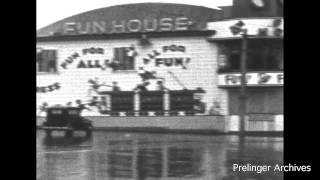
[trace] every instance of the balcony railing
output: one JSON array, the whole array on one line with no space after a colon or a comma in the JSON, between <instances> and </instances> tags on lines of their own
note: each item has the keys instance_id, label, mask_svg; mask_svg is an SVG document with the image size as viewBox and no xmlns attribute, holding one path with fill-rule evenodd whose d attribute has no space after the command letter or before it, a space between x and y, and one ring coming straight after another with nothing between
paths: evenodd
<instances>
[{"instance_id":1,"label":"balcony railing","mask_svg":"<svg viewBox=\"0 0 320 180\"><path fill-rule=\"evenodd\" d=\"M113 115L118 114L121 112L125 112L127 116L130 115L146 115L150 112L154 112L156 116L157 115L177 115L180 111L184 111L188 115L193 115L197 113L204 113L204 103L199 99L205 91L199 88L195 90L187 90L165 91L121 91L117 92L113 91L105 91L99 93L99 105L100 113Z\"/></svg>"}]
</instances>

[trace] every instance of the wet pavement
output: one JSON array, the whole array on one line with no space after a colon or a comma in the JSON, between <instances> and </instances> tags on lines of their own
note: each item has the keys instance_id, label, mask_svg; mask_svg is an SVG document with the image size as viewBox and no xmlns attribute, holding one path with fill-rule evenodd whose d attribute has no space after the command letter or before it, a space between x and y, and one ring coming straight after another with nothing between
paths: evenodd
<instances>
[{"instance_id":1,"label":"wet pavement","mask_svg":"<svg viewBox=\"0 0 320 180\"><path fill-rule=\"evenodd\" d=\"M254 172L241 172L233 171L233 164L246 165L269 165L273 166L277 164L282 165L283 161L283 137L246 137L243 141L239 141L239 136L211 135L158 134L138 133L120 133L100 131L94 132L91 137L86 137L78 131L73 138L65 138L62 132L55 132L52 138L47 138L42 130L37 130L37 180L148 180L217 180L250 180L254 179L269 180L283 179L283 172L268 171L260 173Z\"/></svg>"}]
</instances>

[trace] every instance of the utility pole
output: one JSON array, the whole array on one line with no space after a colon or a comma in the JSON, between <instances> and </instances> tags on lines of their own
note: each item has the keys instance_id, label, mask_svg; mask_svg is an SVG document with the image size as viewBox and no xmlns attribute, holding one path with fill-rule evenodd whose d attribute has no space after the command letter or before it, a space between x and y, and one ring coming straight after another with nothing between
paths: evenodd
<instances>
[{"instance_id":1,"label":"utility pole","mask_svg":"<svg viewBox=\"0 0 320 180\"><path fill-rule=\"evenodd\" d=\"M241 49L241 66L240 64L241 72L241 84L240 103L240 136L244 136L245 134L245 125L246 109L246 84L247 82L246 77L247 67L246 69L247 59L247 30L245 29L242 30Z\"/></svg>"},{"instance_id":2,"label":"utility pole","mask_svg":"<svg viewBox=\"0 0 320 180\"><path fill-rule=\"evenodd\" d=\"M240 61L241 75L241 81L240 100L240 104L239 102L240 108L240 124L239 122L240 137L244 137L245 133L245 127L246 107L246 74L247 70L246 66L247 62L247 37L248 37L246 28L243 28L245 24L241 21L238 22L230 27L231 33L234 35L239 35L237 34L241 33L241 57ZM244 138L239 138L242 139Z\"/></svg>"}]
</instances>

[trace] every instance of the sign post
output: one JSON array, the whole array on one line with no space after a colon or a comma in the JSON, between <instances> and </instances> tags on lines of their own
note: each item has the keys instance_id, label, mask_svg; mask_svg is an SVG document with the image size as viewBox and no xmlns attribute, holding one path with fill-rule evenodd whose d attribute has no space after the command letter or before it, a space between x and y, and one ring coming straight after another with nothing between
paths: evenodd
<instances>
[{"instance_id":1,"label":"sign post","mask_svg":"<svg viewBox=\"0 0 320 180\"><path fill-rule=\"evenodd\" d=\"M240 103L241 101L240 108L241 108L240 115L240 135L243 136L244 136L245 132L245 125L246 107L246 73L247 69L246 68L247 50L247 33L246 29L243 29L242 37L241 50L241 86Z\"/></svg>"},{"instance_id":2,"label":"sign post","mask_svg":"<svg viewBox=\"0 0 320 180\"><path fill-rule=\"evenodd\" d=\"M240 97L240 128L239 126L240 132L240 141L245 134L245 125L246 105L246 73L247 69L246 69L247 49L247 29L242 27L245 25L242 21L238 21L237 23L230 27L231 32L233 35L237 35L241 33L241 58L240 62L241 74L241 93L239 99Z\"/></svg>"}]
</instances>

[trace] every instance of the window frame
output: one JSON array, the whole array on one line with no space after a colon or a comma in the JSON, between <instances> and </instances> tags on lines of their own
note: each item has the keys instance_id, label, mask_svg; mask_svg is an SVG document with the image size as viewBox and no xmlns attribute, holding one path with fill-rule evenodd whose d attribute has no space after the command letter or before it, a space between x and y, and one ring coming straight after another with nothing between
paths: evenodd
<instances>
[{"instance_id":1,"label":"window frame","mask_svg":"<svg viewBox=\"0 0 320 180\"><path fill-rule=\"evenodd\" d=\"M37 75L46 74L59 74L58 57L58 50L56 49L51 48L47 48L37 47L36 62L36 71ZM55 65L54 70L55 68L54 72L52 72L50 71L50 67L49 68L48 67L49 71L40 71L40 63L38 63L38 61L39 57L38 59L39 54L37 53L43 53L45 51L53 51L55 53L54 56ZM46 66L50 66L49 64L52 60L47 60L47 62ZM40 50L40 52L37 51ZM39 56L44 56L42 55L41 55ZM41 62L41 59L40 60Z\"/></svg>"},{"instance_id":2,"label":"window frame","mask_svg":"<svg viewBox=\"0 0 320 180\"><path fill-rule=\"evenodd\" d=\"M135 61L131 64L133 64L133 68L131 69L118 69L114 68L113 71L115 73L121 73L125 72L126 73L131 73L129 72L135 73L137 72L136 61L136 57L134 57L133 61ZM126 52L130 47L131 46L116 46L118 47L113 47L113 61L116 61L117 60L115 56L116 56L116 49L124 48ZM120 59L119 62L121 62ZM125 60L127 60L126 58Z\"/></svg>"},{"instance_id":3,"label":"window frame","mask_svg":"<svg viewBox=\"0 0 320 180\"><path fill-rule=\"evenodd\" d=\"M247 71L283 71L283 42L275 42L270 41L263 39L258 39L264 42L261 42L261 47L257 47L252 44L259 44L259 41L253 39L248 41L247 56ZM224 57L224 60L218 59L218 61L224 61L222 62L218 62L218 73L233 72L240 72L241 54L241 40L234 40L232 41L226 41L218 43L218 57ZM277 54L274 58L270 58L273 54ZM276 50L281 48L280 53ZM236 58L231 58L233 54ZM253 56L257 56L259 58L253 58ZM219 65L224 63L224 66ZM238 53L231 53L236 51ZM265 50L267 52L261 52ZM281 45L276 44L281 43Z\"/></svg>"}]
</instances>

